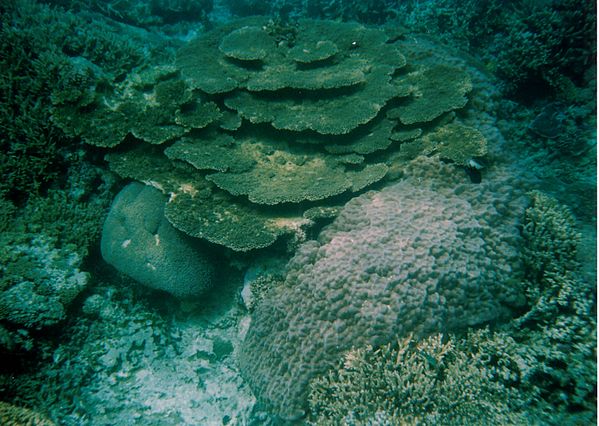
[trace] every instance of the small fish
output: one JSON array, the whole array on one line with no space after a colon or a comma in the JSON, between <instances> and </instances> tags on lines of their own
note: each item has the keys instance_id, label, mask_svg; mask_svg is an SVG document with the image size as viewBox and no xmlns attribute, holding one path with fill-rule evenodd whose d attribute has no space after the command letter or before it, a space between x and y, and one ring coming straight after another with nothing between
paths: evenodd
<instances>
[{"instance_id":1,"label":"small fish","mask_svg":"<svg viewBox=\"0 0 599 426\"><path fill-rule=\"evenodd\" d=\"M482 179L482 170L483 166L474 159L469 159L465 167L466 174L469 176L471 183L477 183L475 184L481 183Z\"/></svg>"}]
</instances>

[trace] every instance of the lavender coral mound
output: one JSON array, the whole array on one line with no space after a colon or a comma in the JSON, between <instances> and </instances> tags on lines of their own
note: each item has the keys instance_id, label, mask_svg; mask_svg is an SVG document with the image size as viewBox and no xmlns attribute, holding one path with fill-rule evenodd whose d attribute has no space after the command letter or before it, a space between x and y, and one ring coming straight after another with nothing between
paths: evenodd
<instances>
[{"instance_id":1,"label":"lavender coral mound","mask_svg":"<svg viewBox=\"0 0 599 426\"><path fill-rule=\"evenodd\" d=\"M379 346L400 335L445 332L500 319L510 314L510 308L523 302L519 288L518 233L514 213L522 212L522 203L508 191L492 192L492 184L477 186L461 184L453 188L439 180L427 180L427 170L441 169L450 176L450 172L442 165L431 160L421 160L419 174L378 192L369 192L350 201L333 224L322 233L318 241L304 244L288 266L286 282L272 291L256 309L241 352L240 363L242 370L258 397L282 417L290 419L302 416L307 384L310 379L331 367L343 353L354 347Z\"/></svg>"}]
</instances>

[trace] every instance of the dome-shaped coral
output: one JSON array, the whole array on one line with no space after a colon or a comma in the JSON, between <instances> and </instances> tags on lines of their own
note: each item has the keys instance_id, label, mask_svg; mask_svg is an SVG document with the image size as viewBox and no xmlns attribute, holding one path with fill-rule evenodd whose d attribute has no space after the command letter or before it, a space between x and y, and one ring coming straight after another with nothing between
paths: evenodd
<instances>
[{"instance_id":1,"label":"dome-shaped coral","mask_svg":"<svg viewBox=\"0 0 599 426\"><path fill-rule=\"evenodd\" d=\"M451 189L452 182L450 169L439 162L420 161L416 169L422 173L376 193L372 191L353 199L344 207L334 223L321 234L319 240L304 244L289 264L286 282L268 295L256 309L240 357L241 368L257 395L283 417L293 418L301 413L308 381L334 364L339 356L352 347L377 346L388 342L396 335L423 335L433 332L446 332L496 320L509 315L511 307L524 303L518 283L520 272L518 250L519 235L513 213L522 212L523 206L518 196L498 191L490 183L486 187L458 185L456 190ZM503 205L501 212L489 207L489 201ZM429 179L435 168L441 170L435 179Z\"/></svg>"}]
</instances>

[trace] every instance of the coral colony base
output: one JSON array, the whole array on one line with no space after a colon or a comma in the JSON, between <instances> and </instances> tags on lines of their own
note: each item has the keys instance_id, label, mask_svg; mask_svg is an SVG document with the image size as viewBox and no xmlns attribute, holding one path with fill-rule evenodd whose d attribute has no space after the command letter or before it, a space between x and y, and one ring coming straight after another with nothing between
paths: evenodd
<instances>
[{"instance_id":1,"label":"coral colony base","mask_svg":"<svg viewBox=\"0 0 599 426\"><path fill-rule=\"evenodd\" d=\"M596 422L596 194L595 6L593 2L509 0L345 1L176 0L138 1L22 0L0 5L0 109L2 181L0 185L0 425L419 425L592 424Z\"/></svg>"}]
</instances>

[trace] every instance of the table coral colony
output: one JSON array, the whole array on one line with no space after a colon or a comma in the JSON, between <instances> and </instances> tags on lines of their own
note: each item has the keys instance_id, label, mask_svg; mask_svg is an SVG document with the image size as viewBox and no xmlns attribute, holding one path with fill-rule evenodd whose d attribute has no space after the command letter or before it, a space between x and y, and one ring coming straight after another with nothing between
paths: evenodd
<instances>
[{"instance_id":1,"label":"table coral colony","mask_svg":"<svg viewBox=\"0 0 599 426\"><path fill-rule=\"evenodd\" d=\"M460 123L452 112L465 106L472 85L467 72L444 63L430 64L415 56L411 64L402 53L402 40L389 37L384 31L350 23L304 20L289 26L277 25L263 17L236 21L209 32L181 47L173 64L155 64L136 70L119 83L99 84L55 105L54 120L67 133L80 136L87 143L113 150L106 157L112 169L121 176L150 184L170 196L164 214L178 230L240 252L266 247L283 235L292 235L344 201L383 179L399 155L405 161L420 154L436 154L459 165L486 153L486 140L478 130ZM91 68L85 72L101 81Z\"/></svg>"}]
</instances>

